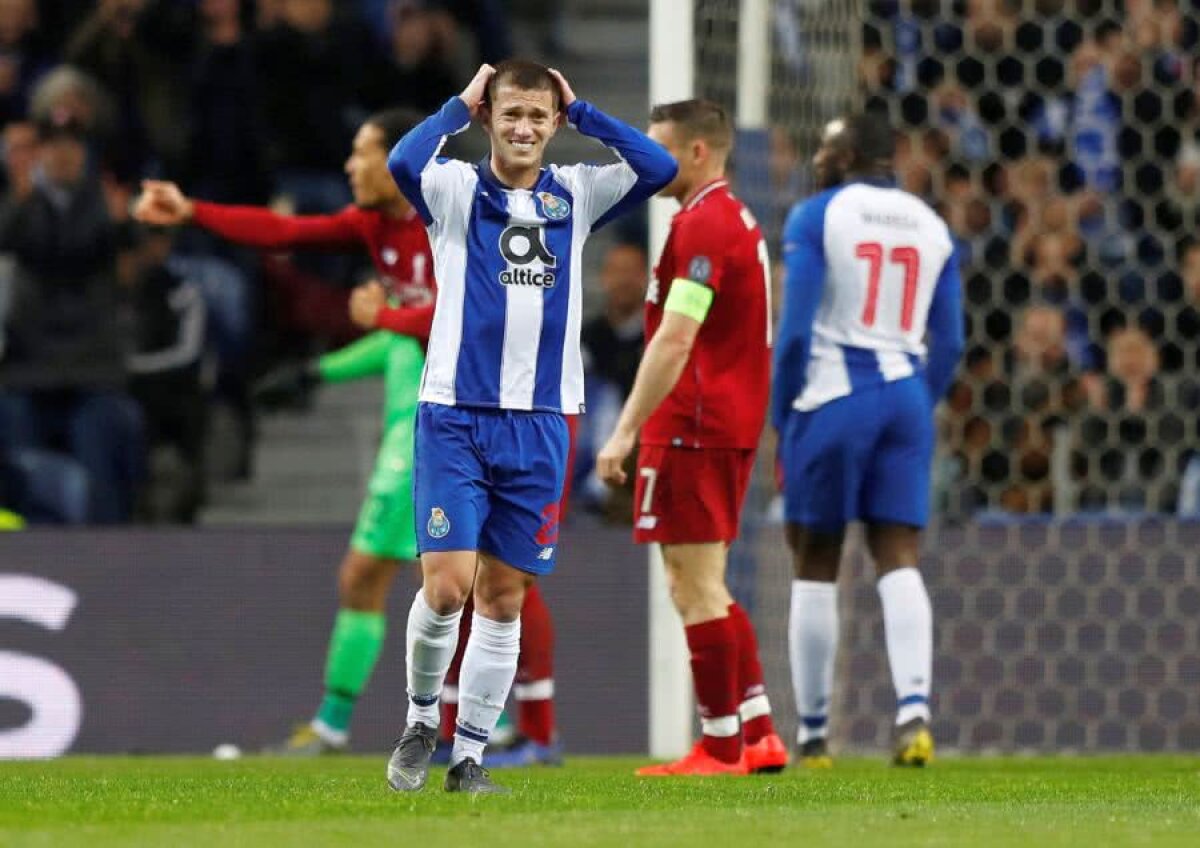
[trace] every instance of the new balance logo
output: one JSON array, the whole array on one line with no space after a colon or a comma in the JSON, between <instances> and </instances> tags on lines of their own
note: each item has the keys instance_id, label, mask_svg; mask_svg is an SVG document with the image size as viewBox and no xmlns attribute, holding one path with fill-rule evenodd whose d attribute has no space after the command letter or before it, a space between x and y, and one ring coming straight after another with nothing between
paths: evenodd
<instances>
[{"instance_id":1,"label":"new balance logo","mask_svg":"<svg viewBox=\"0 0 1200 848\"><path fill-rule=\"evenodd\" d=\"M541 550L537 556L538 559L544 561L549 561L553 557L554 549L553 547L546 547Z\"/></svg>"},{"instance_id":2,"label":"new balance logo","mask_svg":"<svg viewBox=\"0 0 1200 848\"><path fill-rule=\"evenodd\" d=\"M656 528L658 520L658 517L653 515L643 515L638 518L637 525L637 529L648 530L652 530Z\"/></svg>"}]
</instances>

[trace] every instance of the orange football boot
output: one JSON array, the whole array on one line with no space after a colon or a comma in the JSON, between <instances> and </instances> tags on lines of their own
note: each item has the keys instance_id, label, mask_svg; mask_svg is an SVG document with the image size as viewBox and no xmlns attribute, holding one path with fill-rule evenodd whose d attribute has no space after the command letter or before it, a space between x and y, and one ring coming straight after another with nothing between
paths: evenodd
<instances>
[{"instance_id":1,"label":"orange football boot","mask_svg":"<svg viewBox=\"0 0 1200 848\"><path fill-rule=\"evenodd\" d=\"M636 776L697 776L742 775L749 774L745 752L737 762L729 763L716 759L705 750L701 742L697 742L689 753L681 759L674 762L642 767L635 771Z\"/></svg>"},{"instance_id":2,"label":"orange football boot","mask_svg":"<svg viewBox=\"0 0 1200 848\"><path fill-rule=\"evenodd\" d=\"M788 765L789 757L788 751L781 738L774 732L761 738L758 742L751 744L745 744L743 748L743 758L746 762L748 771L755 774L780 772Z\"/></svg>"}]
</instances>

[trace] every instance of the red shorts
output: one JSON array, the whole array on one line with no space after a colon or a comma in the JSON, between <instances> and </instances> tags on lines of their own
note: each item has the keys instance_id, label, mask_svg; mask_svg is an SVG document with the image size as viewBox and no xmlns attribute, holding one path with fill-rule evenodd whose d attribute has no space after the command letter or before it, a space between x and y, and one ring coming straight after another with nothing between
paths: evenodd
<instances>
[{"instance_id":1,"label":"red shorts","mask_svg":"<svg viewBox=\"0 0 1200 848\"><path fill-rule=\"evenodd\" d=\"M640 543L692 544L722 541L730 544L738 535L740 512L753 470L755 451L751 449L694 449L644 445L640 449L637 462L634 507L634 540Z\"/></svg>"}]
</instances>

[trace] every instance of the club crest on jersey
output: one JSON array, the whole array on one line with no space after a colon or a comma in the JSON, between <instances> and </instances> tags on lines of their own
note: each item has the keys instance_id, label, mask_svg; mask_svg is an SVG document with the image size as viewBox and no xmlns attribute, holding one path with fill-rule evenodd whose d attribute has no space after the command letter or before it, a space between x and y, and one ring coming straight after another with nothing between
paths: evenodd
<instances>
[{"instance_id":1,"label":"club crest on jersey","mask_svg":"<svg viewBox=\"0 0 1200 848\"><path fill-rule=\"evenodd\" d=\"M536 195L541 202L544 216L550 220L562 220L569 216L571 209L569 202L562 198L548 192L540 192Z\"/></svg>"},{"instance_id":2,"label":"club crest on jersey","mask_svg":"<svg viewBox=\"0 0 1200 848\"><path fill-rule=\"evenodd\" d=\"M499 274L499 282L504 285L529 286L544 288L553 288L557 277L552 269L557 268L557 259L544 243L544 231L540 226L512 225L503 230L499 242L500 252L510 266ZM526 267L538 263L540 267Z\"/></svg>"},{"instance_id":3,"label":"club crest on jersey","mask_svg":"<svg viewBox=\"0 0 1200 848\"><path fill-rule=\"evenodd\" d=\"M437 507L433 507L427 525L427 532L430 537L436 539L444 538L450 531L450 522L443 509Z\"/></svg>"},{"instance_id":4,"label":"club crest on jersey","mask_svg":"<svg viewBox=\"0 0 1200 848\"><path fill-rule=\"evenodd\" d=\"M688 278L695 282L706 284L709 282L712 272L712 265L711 261L707 256L701 255L697 255L691 259L688 268Z\"/></svg>"}]
</instances>

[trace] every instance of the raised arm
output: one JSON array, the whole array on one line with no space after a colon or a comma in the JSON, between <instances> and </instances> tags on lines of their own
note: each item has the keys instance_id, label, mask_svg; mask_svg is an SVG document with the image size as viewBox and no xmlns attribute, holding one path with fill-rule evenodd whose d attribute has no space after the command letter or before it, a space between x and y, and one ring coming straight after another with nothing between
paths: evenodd
<instances>
[{"instance_id":1,"label":"raised arm","mask_svg":"<svg viewBox=\"0 0 1200 848\"><path fill-rule=\"evenodd\" d=\"M774 378L771 406L772 422L776 429L782 431L791 407L804 388L812 340L812 326L822 297L825 279L825 262L823 236L824 205L811 200L794 208L787 219L783 233L785 272L783 310L775 347Z\"/></svg>"},{"instance_id":2,"label":"raised arm","mask_svg":"<svg viewBox=\"0 0 1200 848\"><path fill-rule=\"evenodd\" d=\"M450 98L437 113L427 118L400 139L389 155L388 167L401 192L418 211L427 225L432 224L441 209L443 197L455 187L439 177L439 171L452 165L447 164L439 167L438 155L449 137L467 129L482 100L488 81L495 72L489 65L483 65L462 94Z\"/></svg>"},{"instance_id":3,"label":"raised arm","mask_svg":"<svg viewBox=\"0 0 1200 848\"><path fill-rule=\"evenodd\" d=\"M257 248L271 250L310 247L334 249L359 246L362 241L354 210L349 208L334 215L296 216L282 215L260 207L234 206L198 201L185 196L174 183L146 179L134 210L135 218L144 223L157 226L176 226L191 223L235 243Z\"/></svg>"},{"instance_id":4,"label":"raised arm","mask_svg":"<svg viewBox=\"0 0 1200 848\"><path fill-rule=\"evenodd\" d=\"M640 131L606 114L588 102L578 99L563 76L552 68L551 73L557 79L562 90L568 121L580 133L598 140L614 152L621 161L609 166L577 166L561 170L588 184L590 197L588 203L595 230L646 200L664 187L675 177L678 166L666 149Z\"/></svg>"},{"instance_id":5,"label":"raised arm","mask_svg":"<svg viewBox=\"0 0 1200 848\"><path fill-rule=\"evenodd\" d=\"M957 252L953 252L947 259L938 281L931 304L927 325L929 338L926 368L926 380L933 403L938 403L949 389L965 346L960 273Z\"/></svg>"}]
</instances>

